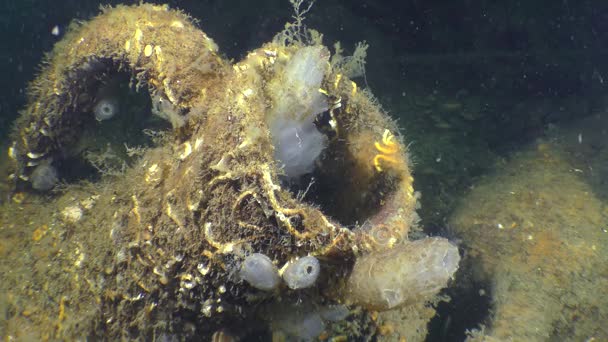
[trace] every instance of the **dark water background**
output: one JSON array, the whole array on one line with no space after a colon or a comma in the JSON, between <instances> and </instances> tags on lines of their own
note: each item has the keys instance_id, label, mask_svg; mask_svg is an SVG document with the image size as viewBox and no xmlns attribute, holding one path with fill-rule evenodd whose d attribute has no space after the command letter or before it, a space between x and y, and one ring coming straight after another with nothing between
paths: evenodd
<instances>
[{"instance_id":1,"label":"dark water background","mask_svg":"<svg viewBox=\"0 0 608 342\"><path fill-rule=\"evenodd\" d=\"M608 42L608 4L600 1L450 1L446 0L416 1L323 0L318 2L308 16L307 25L324 33L327 46L339 40L346 49L362 39L370 42L367 76L368 83L380 98L400 95L405 87L428 87L443 92L467 90L459 96L476 95L523 101L580 96L588 101L581 112L587 113L604 90L602 85ZM3 34L0 55L2 128L5 132L24 103L24 86L32 77L41 58L61 36L53 36L50 31L57 25L63 33L71 20L85 20L97 14L100 5L132 4L138 1L85 1L3 0L0 4L0 28ZM200 20L200 25L218 44L227 57L238 59L251 49L270 39L290 19L292 9L288 0L233 1L200 0L196 1L167 1L171 7L179 8ZM534 117L506 118L489 114L483 118L487 142L497 148L514 140L525 139L539 125L566 119L564 115L553 113ZM523 132L506 127L499 130L491 126L506 122L527 130ZM390 98L383 103L391 110ZM523 119L526 123L511 123Z\"/></svg>"},{"instance_id":2,"label":"dark water background","mask_svg":"<svg viewBox=\"0 0 608 342\"><path fill-rule=\"evenodd\" d=\"M605 111L608 105L608 1L495 1L405 0L399 1L319 0L307 16L307 25L324 33L324 43L329 46L339 40L348 53L357 42L365 40L370 44L365 77L356 82L371 88L386 110L398 119L413 156L416 187L422 194L422 224L428 233L440 232L457 198L463 193L500 158L542 136L555 125L565 125ZM12 123L26 102L25 87L33 77L42 58L62 36L71 20L87 20L99 12L100 1L64 0L2 0L0 4L0 91L0 137L5 141ZM181 9L200 20L200 27L215 40L226 57L238 60L248 51L271 39L291 17L293 11L288 0L233 1L193 0L189 1L167 1L171 7ZM475 326L487 313L487 303L471 302L460 296L462 303L457 300L439 310L440 315L431 324L431 340L462 339L464 330ZM100 4L133 4L137 1L109 1ZM51 34L56 25L60 35Z\"/></svg>"}]
</instances>

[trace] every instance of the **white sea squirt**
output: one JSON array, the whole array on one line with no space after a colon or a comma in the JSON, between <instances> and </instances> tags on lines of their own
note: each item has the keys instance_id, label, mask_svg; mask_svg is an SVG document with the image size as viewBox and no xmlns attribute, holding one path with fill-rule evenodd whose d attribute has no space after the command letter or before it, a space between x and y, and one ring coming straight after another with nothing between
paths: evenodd
<instances>
[{"instance_id":1,"label":"white sea squirt","mask_svg":"<svg viewBox=\"0 0 608 342\"><path fill-rule=\"evenodd\" d=\"M57 184L58 180L58 174L56 168L48 163L44 163L37 166L32 173L31 178L32 186L35 190L42 191L47 191L53 188Z\"/></svg>"},{"instance_id":2,"label":"white sea squirt","mask_svg":"<svg viewBox=\"0 0 608 342\"><path fill-rule=\"evenodd\" d=\"M117 99L113 97L106 97L108 98L103 98L98 101L95 106L93 111L96 120L101 122L102 121L108 120L114 117L119 111L119 104Z\"/></svg>"},{"instance_id":3,"label":"white sea squirt","mask_svg":"<svg viewBox=\"0 0 608 342\"><path fill-rule=\"evenodd\" d=\"M278 270L269 257L260 253L253 253L245 258L239 271L239 276L253 287L263 291L269 291L274 290L278 286L280 279L278 274Z\"/></svg>"},{"instance_id":4,"label":"white sea squirt","mask_svg":"<svg viewBox=\"0 0 608 342\"><path fill-rule=\"evenodd\" d=\"M316 128L314 121L317 115L327 110L328 106L325 95L318 91L328 67L329 51L321 46L307 46L296 51L277 78L273 80L269 86L274 105L267 117L275 149L274 157L282 167L286 177L291 180L313 171L317 159L327 145L327 137Z\"/></svg>"},{"instance_id":5,"label":"white sea squirt","mask_svg":"<svg viewBox=\"0 0 608 342\"><path fill-rule=\"evenodd\" d=\"M444 238L432 237L409 242L385 251L366 255L358 258L352 272L347 285L347 298L350 303L361 305L369 309L378 310L386 310L412 303L428 300L446 286L458 268L460 257L457 247Z\"/></svg>"},{"instance_id":6,"label":"white sea squirt","mask_svg":"<svg viewBox=\"0 0 608 342\"><path fill-rule=\"evenodd\" d=\"M320 272L320 264L318 259L312 256L305 256L289 263L285 268L282 275L283 279L289 288L296 290L310 287L315 284Z\"/></svg>"}]
</instances>

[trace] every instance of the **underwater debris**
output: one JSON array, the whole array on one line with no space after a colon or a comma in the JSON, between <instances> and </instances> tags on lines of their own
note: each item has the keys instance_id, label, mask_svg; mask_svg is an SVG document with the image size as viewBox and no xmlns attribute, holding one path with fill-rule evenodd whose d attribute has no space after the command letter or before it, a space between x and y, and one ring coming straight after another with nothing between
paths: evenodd
<instances>
[{"instance_id":1,"label":"underwater debris","mask_svg":"<svg viewBox=\"0 0 608 342\"><path fill-rule=\"evenodd\" d=\"M426 300L444 286L456 268L458 257L449 249L447 240L436 238L410 243L407 234L417 226L417 199L403 142L397 134L398 126L351 80L330 67L328 50L318 39L310 45L299 39L270 42L250 52L242 61L232 64L219 56L216 44L184 14L164 6L145 4L105 8L102 14L70 30L58 44L29 91L29 102L15 125L12 154L15 191L53 188L52 172L35 171L52 161L68 168L77 156L68 154L83 138L82 127L94 122L96 115L79 115L92 110L99 76L126 71L137 89L146 89L153 101L153 112L170 123L155 147L141 150L132 166L120 162L120 172L102 172L101 181L67 185L37 206L24 206L18 211L44 221L60 239L42 239L20 250L37 247L39 272L28 273L28 282L50 290L33 292L18 286L10 289L26 305L38 305L26 321L44 336L60 339L152 339L161 335L206 340L218 331L259 329L260 313L256 307L264 301L295 302L304 294L310 307L325 307L344 300L350 276L358 287L352 301L371 309L387 299L375 286L375 279L356 276L367 272L366 261L395 254L403 264L389 260L386 267L373 270L376 279L393 276L396 268L414 269L429 261L437 272L435 255L448 253L448 261L435 278L417 284L418 272L400 272L412 289L385 309L414 300ZM284 177L295 178L312 172L316 180L309 202L282 181ZM310 336L317 335L329 321L319 313L304 317ZM60 329L48 319L61 301L64 312ZM379 170L373 163L378 153L390 152L391 160ZM274 265L287 265L281 275L288 286L278 287ZM95 214L85 214L82 203L95 197ZM315 119L326 112L328 130L318 129ZM404 257L406 250L430 256L421 260ZM282 137L283 128L289 128L297 133ZM6 319L22 322L17 314ZM384 151L374 145L382 140ZM25 258L21 267L30 267Z\"/></svg>"}]
</instances>

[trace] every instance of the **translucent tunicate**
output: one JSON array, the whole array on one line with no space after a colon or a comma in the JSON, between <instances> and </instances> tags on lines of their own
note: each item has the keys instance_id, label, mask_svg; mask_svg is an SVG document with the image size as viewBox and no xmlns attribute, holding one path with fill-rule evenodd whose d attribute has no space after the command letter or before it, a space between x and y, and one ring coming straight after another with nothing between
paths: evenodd
<instances>
[{"instance_id":1,"label":"translucent tunicate","mask_svg":"<svg viewBox=\"0 0 608 342\"><path fill-rule=\"evenodd\" d=\"M36 190L41 191L47 191L53 188L58 181L58 177L56 169L52 165L46 164L41 164L36 167L31 176L32 187Z\"/></svg>"},{"instance_id":2,"label":"translucent tunicate","mask_svg":"<svg viewBox=\"0 0 608 342\"><path fill-rule=\"evenodd\" d=\"M327 137L317 129L314 122L318 114L328 110L327 96L319 91L322 82L327 69L329 58L329 51L321 46L309 46L300 49L296 52L285 66L282 77L277 77L269 86L273 99L272 109L267 118L275 149L275 159L282 168L285 176L289 179L295 179L314 170L315 163L327 145Z\"/></svg>"},{"instance_id":3,"label":"translucent tunicate","mask_svg":"<svg viewBox=\"0 0 608 342\"><path fill-rule=\"evenodd\" d=\"M286 330L289 335L303 341L310 341L317 338L321 334L325 328L325 324L318 313L311 313L307 315L300 318L300 320L293 322L291 326L285 325Z\"/></svg>"},{"instance_id":4,"label":"translucent tunicate","mask_svg":"<svg viewBox=\"0 0 608 342\"><path fill-rule=\"evenodd\" d=\"M432 237L406 243L385 251L369 254L358 258L352 272L347 285L347 293L350 303L361 305L369 309L378 310L385 310L412 303L427 300L436 294L445 287L458 268L460 257L457 247L451 243L447 239Z\"/></svg>"},{"instance_id":5,"label":"translucent tunicate","mask_svg":"<svg viewBox=\"0 0 608 342\"><path fill-rule=\"evenodd\" d=\"M260 290L266 291L270 291L274 289L278 286L279 280L278 270L269 257L263 254L257 253L253 253L245 258L241 266L239 273L240 277L253 287Z\"/></svg>"},{"instance_id":6,"label":"translucent tunicate","mask_svg":"<svg viewBox=\"0 0 608 342\"><path fill-rule=\"evenodd\" d=\"M330 305L319 309L319 314L323 320L333 322L338 322L343 320L350 314L350 310L346 306L342 305Z\"/></svg>"},{"instance_id":7,"label":"translucent tunicate","mask_svg":"<svg viewBox=\"0 0 608 342\"><path fill-rule=\"evenodd\" d=\"M322 317L313 306L305 302L297 305L286 303L276 304L268 308L269 312L266 316L269 320L273 332L281 332L285 341L309 341L316 340L325 329L326 325Z\"/></svg>"},{"instance_id":8,"label":"translucent tunicate","mask_svg":"<svg viewBox=\"0 0 608 342\"><path fill-rule=\"evenodd\" d=\"M271 132L274 140L275 148L275 159L279 161L284 173L287 178L296 178L313 171L315 166L315 162L327 145L327 137L317 129L313 121L314 117L302 121L285 118L277 118L271 125Z\"/></svg>"},{"instance_id":9,"label":"translucent tunicate","mask_svg":"<svg viewBox=\"0 0 608 342\"><path fill-rule=\"evenodd\" d=\"M326 306L318 304L314 299L294 302L286 301L276 301L262 307L261 312L262 317L270 323L272 332L281 332L277 336L284 335L278 340L293 341L316 341L330 323L343 321L350 313L349 309L345 306L332 304Z\"/></svg>"},{"instance_id":10,"label":"translucent tunicate","mask_svg":"<svg viewBox=\"0 0 608 342\"><path fill-rule=\"evenodd\" d=\"M289 288L295 290L310 287L316 282L320 272L320 265L318 259L312 256L307 256L298 259L290 263L285 270L283 274L283 278Z\"/></svg>"},{"instance_id":11,"label":"translucent tunicate","mask_svg":"<svg viewBox=\"0 0 608 342\"><path fill-rule=\"evenodd\" d=\"M98 101L94 108L94 113L96 121L102 121L110 119L115 116L118 112L118 102L115 98L109 97L111 98L104 98Z\"/></svg>"}]
</instances>

